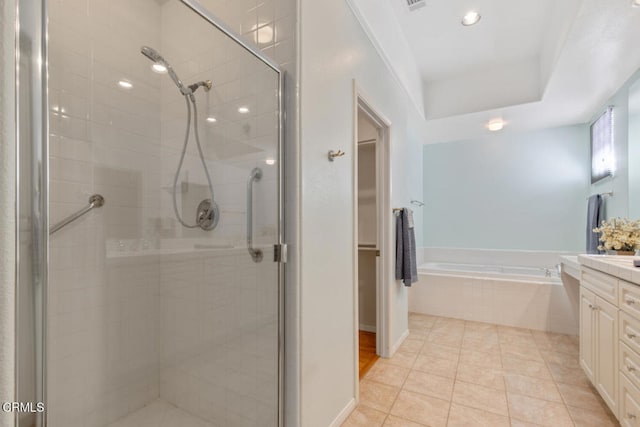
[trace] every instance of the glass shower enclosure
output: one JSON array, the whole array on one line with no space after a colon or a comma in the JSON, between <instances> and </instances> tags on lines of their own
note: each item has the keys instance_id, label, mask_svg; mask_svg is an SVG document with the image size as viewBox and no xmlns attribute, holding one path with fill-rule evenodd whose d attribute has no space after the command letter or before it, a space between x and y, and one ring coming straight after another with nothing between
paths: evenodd
<instances>
[{"instance_id":1,"label":"glass shower enclosure","mask_svg":"<svg viewBox=\"0 0 640 427\"><path fill-rule=\"evenodd\" d=\"M69 0L31 1L19 1L18 119L19 137L19 260L17 332L18 399L25 402L45 402L45 412L17 414L18 427L273 426L282 424L282 331L283 271L286 254L282 227L283 81L281 69L252 44L244 41L198 2L185 0Z\"/></svg>"}]
</instances>

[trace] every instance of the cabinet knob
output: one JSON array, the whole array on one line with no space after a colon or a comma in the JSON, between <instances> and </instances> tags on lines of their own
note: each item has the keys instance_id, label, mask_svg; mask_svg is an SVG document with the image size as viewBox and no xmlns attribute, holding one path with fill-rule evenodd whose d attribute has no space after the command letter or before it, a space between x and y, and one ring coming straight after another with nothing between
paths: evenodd
<instances>
[{"instance_id":1,"label":"cabinet knob","mask_svg":"<svg viewBox=\"0 0 640 427\"><path fill-rule=\"evenodd\" d=\"M594 308L595 307L591 304L588 304L588 307L593 310Z\"/></svg>"},{"instance_id":2,"label":"cabinet knob","mask_svg":"<svg viewBox=\"0 0 640 427\"><path fill-rule=\"evenodd\" d=\"M632 333L628 333L626 334L629 339L632 339L636 337L636 334Z\"/></svg>"},{"instance_id":3,"label":"cabinet knob","mask_svg":"<svg viewBox=\"0 0 640 427\"><path fill-rule=\"evenodd\" d=\"M636 415L631 413L628 413L627 416L627 418L631 419L635 419L636 417Z\"/></svg>"},{"instance_id":4,"label":"cabinet knob","mask_svg":"<svg viewBox=\"0 0 640 427\"><path fill-rule=\"evenodd\" d=\"M630 372L632 372L636 370L636 368L632 366L628 365L627 364L626 369Z\"/></svg>"},{"instance_id":5,"label":"cabinet knob","mask_svg":"<svg viewBox=\"0 0 640 427\"><path fill-rule=\"evenodd\" d=\"M625 301L628 305L632 305L635 304L635 300L633 299L628 298L630 299L625 299Z\"/></svg>"}]
</instances>

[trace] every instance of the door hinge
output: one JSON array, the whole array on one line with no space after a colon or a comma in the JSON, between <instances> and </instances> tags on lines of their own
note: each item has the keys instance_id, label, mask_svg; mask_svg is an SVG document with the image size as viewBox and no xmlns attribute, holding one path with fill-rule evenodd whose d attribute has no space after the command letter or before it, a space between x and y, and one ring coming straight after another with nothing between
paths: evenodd
<instances>
[{"instance_id":1,"label":"door hinge","mask_svg":"<svg viewBox=\"0 0 640 427\"><path fill-rule=\"evenodd\" d=\"M287 252L288 248L287 244L278 244L274 245L274 262L285 263L287 262L287 257L288 253Z\"/></svg>"}]
</instances>

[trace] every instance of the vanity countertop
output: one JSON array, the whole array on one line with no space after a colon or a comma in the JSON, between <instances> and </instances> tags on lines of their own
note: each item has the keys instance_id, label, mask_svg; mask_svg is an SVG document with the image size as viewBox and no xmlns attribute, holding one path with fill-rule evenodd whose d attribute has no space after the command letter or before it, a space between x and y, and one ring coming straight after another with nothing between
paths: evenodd
<instances>
[{"instance_id":1,"label":"vanity countertop","mask_svg":"<svg viewBox=\"0 0 640 427\"><path fill-rule=\"evenodd\" d=\"M631 282L637 285L640 285L640 267L633 267L633 259L640 259L640 257L632 256L590 255L579 255L578 260L581 265L612 275L626 281Z\"/></svg>"},{"instance_id":2,"label":"vanity countertop","mask_svg":"<svg viewBox=\"0 0 640 427\"><path fill-rule=\"evenodd\" d=\"M563 267L563 271L565 272L574 278L580 281L580 264L578 260L578 255L572 255L570 256L560 256L560 261Z\"/></svg>"}]
</instances>

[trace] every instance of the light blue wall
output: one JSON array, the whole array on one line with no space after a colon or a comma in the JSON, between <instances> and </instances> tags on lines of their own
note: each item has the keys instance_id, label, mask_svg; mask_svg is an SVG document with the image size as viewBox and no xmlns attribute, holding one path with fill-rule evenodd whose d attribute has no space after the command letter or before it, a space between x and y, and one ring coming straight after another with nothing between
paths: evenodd
<instances>
[{"instance_id":1,"label":"light blue wall","mask_svg":"<svg viewBox=\"0 0 640 427\"><path fill-rule=\"evenodd\" d=\"M589 127L585 124L523 133L505 133L492 134L483 139L424 146L424 222L423 245L429 247L447 247L501 249L580 251L585 248L586 200L590 189Z\"/></svg>"}]
</instances>

